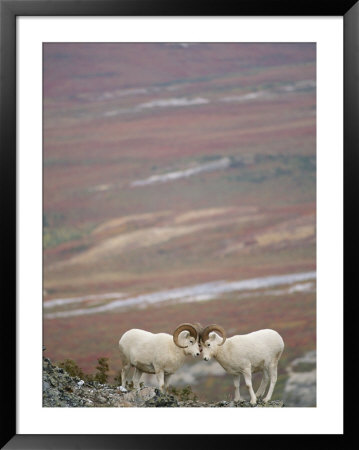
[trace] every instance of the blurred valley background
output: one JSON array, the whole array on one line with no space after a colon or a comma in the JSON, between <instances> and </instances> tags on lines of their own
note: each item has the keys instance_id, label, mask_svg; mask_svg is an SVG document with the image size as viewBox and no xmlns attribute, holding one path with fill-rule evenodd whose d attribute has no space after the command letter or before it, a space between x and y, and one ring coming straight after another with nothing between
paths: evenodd
<instances>
[{"instance_id":1,"label":"blurred valley background","mask_svg":"<svg viewBox=\"0 0 359 450\"><path fill-rule=\"evenodd\" d=\"M55 361L73 358L85 372L93 373L99 357L109 357L111 377L121 369L117 343L123 332L131 328L171 333L180 322L218 323L226 329L228 336L247 333L262 328L273 328L281 334L286 346L279 365L279 377L273 399L284 399L287 406L315 406L316 290L316 44L305 43L211 44L200 43L96 44L44 43L44 100L43 205L44 284L43 333L46 356ZM172 377L172 384L178 387L190 384L200 399L216 401L233 398L232 380L217 363L188 359L188 363Z\"/></svg>"}]
</instances>

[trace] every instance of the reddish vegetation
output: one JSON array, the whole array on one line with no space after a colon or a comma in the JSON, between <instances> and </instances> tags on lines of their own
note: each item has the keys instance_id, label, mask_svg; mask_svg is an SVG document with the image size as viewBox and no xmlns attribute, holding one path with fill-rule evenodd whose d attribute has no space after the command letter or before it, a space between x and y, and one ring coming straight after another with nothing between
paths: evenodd
<instances>
[{"instance_id":1,"label":"reddish vegetation","mask_svg":"<svg viewBox=\"0 0 359 450\"><path fill-rule=\"evenodd\" d=\"M211 302L169 306L152 308L136 311L98 315L89 315L78 318L69 318L65 320L53 320L45 327L44 340L49 349L49 354L56 360L62 360L69 357L73 358L87 373L94 373L98 357L104 356L109 357L111 365L110 373L113 377L121 367L118 351L118 341L123 332L131 328L140 328L157 332L166 332L171 333L178 323L185 321L193 322L198 321L204 324L219 323L228 331L228 335L243 334L263 328L274 328L282 335L285 342L285 350L282 356L279 368L279 374L285 374L285 368L290 360L300 356L306 351L315 348L316 338L316 315L315 296L311 294L293 294L289 296L271 297L262 297L238 300L234 296L230 298ZM217 386L213 392L209 389L204 397L221 395L221 387ZM207 390L197 385L194 390L200 393Z\"/></svg>"},{"instance_id":2,"label":"reddish vegetation","mask_svg":"<svg viewBox=\"0 0 359 450\"><path fill-rule=\"evenodd\" d=\"M316 261L315 213L316 209L315 152L316 121L315 116L315 46L311 44L202 44L184 48L177 44L46 44L44 50L44 300L121 291L129 296L216 280L238 280L269 275L315 270ZM315 294L294 293L287 297L259 296L237 301L235 294L213 301L50 320L44 320L44 340L50 359L73 358L86 371L93 371L99 356L109 356L113 375L119 367L117 340L125 330L134 327L169 332L181 321L219 322L232 333L244 333L261 328L276 328L287 342L280 373L288 361L315 347ZM225 157L230 157L231 167L165 183L133 188L131 182L204 164ZM209 102L194 106L140 107L146 103L174 99L199 99ZM93 232L102 224L103 232ZM168 239L157 239L167 233Z\"/></svg>"},{"instance_id":3,"label":"reddish vegetation","mask_svg":"<svg viewBox=\"0 0 359 450\"><path fill-rule=\"evenodd\" d=\"M268 81L279 78L272 77L273 67L279 67L304 63L315 61L315 47L311 44L297 44L295 50L292 44L207 44L198 51L198 45L185 49L175 44L156 44L152 45L144 44L114 44L110 43L100 44L62 44L46 44L44 51L44 62L46 69L46 76L44 80L45 97L50 97L68 95L121 88L131 88L173 82L181 80L235 73L240 71L249 72L255 68L268 68L269 74ZM249 84L257 82L260 75L250 73L244 79ZM289 69L300 79L293 67Z\"/></svg>"},{"instance_id":4,"label":"reddish vegetation","mask_svg":"<svg viewBox=\"0 0 359 450\"><path fill-rule=\"evenodd\" d=\"M44 339L45 343L51 342L51 356L58 361L69 356L68 346L72 346L71 355L87 371L92 371L99 356L108 356L112 363L112 374L121 366L118 352L118 341L120 337L128 328L140 328L150 330L154 332L166 332L171 333L178 323L185 321L193 322L198 321L204 324L215 323L219 322L227 330L229 335L244 334L262 328L274 328L282 335L287 347L282 357L283 367L285 362L299 356L303 350L312 348L315 343L315 300L312 294L300 294L287 296L269 297L255 297L247 299L236 300L235 294L226 299L203 303L185 304L151 308L124 312L98 315L85 315L80 317L52 320L45 329Z\"/></svg>"}]
</instances>

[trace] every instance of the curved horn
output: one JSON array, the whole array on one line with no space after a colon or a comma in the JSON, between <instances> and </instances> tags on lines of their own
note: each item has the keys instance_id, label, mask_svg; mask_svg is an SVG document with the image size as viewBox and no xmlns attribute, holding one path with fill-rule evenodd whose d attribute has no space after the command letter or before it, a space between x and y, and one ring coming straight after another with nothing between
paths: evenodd
<instances>
[{"instance_id":1,"label":"curved horn","mask_svg":"<svg viewBox=\"0 0 359 450\"><path fill-rule=\"evenodd\" d=\"M191 336L195 338L193 339L197 339L198 333L194 325L187 323L183 323L176 328L173 334L173 340L176 346L180 347L181 348L185 348L189 346L181 346L178 342L178 337L181 332L185 330L189 331Z\"/></svg>"},{"instance_id":2,"label":"curved horn","mask_svg":"<svg viewBox=\"0 0 359 450\"><path fill-rule=\"evenodd\" d=\"M219 332L221 335L223 340L222 341L220 344L217 345L222 346L226 340L226 333L224 329L220 326L215 324L213 324L204 328L204 329L201 334L201 339L203 343L208 339L210 333L213 331Z\"/></svg>"}]
</instances>

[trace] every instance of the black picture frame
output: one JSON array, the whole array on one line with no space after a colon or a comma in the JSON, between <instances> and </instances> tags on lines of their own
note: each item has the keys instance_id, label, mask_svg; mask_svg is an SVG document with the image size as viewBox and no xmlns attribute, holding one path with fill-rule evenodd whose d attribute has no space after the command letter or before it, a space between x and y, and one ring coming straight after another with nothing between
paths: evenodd
<instances>
[{"instance_id":1,"label":"black picture frame","mask_svg":"<svg viewBox=\"0 0 359 450\"><path fill-rule=\"evenodd\" d=\"M348 268L344 273L344 292L351 292L355 278L356 266L350 265L356 246L355 236L358 229L358 222L355 217L355 207L358 201L355 193L358 166L359 94L359 3L355 0L343 0L336 2L305 0L298 2L267 0L229 2L225 0L219 3L170 0L0 0L1 91L0 114L1 195L5 213L1 222L3 254L6 259L2 279L6 287L2 305L3 309L2 322L3 363L7 368L2 370L2 405L3 413L1 437L1 448L12 449L101 449L182 448L190 443L191 447L211 444L216 446L235 438L242 446L250 439L251 443L276 436L254 435L194 435L190 436L181 435L16 435L16 233L16 39L16 17L23 16L342 16L344 20L344 209L344 235L348 236L344 241L344 264ZM345 309L346 329L353 330L355 317L353 313L355 307L353 303ZM306 439L309 435L297 435L298 445ZM349 431L353 418L348 420L345 430Z\"/></svg>"}]
</instances>

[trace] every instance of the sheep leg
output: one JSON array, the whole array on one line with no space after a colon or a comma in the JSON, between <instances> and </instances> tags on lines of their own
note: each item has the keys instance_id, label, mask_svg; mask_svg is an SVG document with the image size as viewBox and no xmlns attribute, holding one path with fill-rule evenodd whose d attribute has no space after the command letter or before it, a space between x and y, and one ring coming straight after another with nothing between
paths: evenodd
<instances>
[{"instance_id":1,"label":"sheep leg","mask_svg":"<svg viewBox=\"0 0 359 450\"><path fill-rule=\"evenodd\" d=\"M121 374L121 385L125 388L126 386L128 374L131 368L131 365L129 364L127 364L123 366Z\"/></svg>"},{"instance_id":2,"label":"sheep leg","mask_svg":"<svg viewBox=\"0 0 359 450\"><path fill-rule=\"evenodd\" d=\"M170 378L171 374L165 374L164 377L164 389L167 390L169 378Z\"/></svg>"},{"instance_id":3,"label":"sheep leg","mask_svg":"<svg viewBox=\"0 0 359 450\"><path fill-rule=\"evenodd\" d=\"M267 369L264 369L263 372L263 377L260 385L256 393L257 398L260 397L262 397L266 389L269 379L269 377Z\"/></svg>"},{"instance_id":4,"label":"sheep leg","mask_svg":"<svg viewBox=\"0 0 359 450\"><path fill-rule=\"evenodd\" d=\"M156 376L158 383L159 388L163 393L164 391L164 372L162 371L158 372L156 372Z\"/></svg>"},{"instance_id":5,"label":"sheep leg","mask_svg":"<svg viewBox=\"0 0 359 450\"><path fill-rule=\"evenodd\" d=\"M143 371L142 371L137 368L135 368L135 373L134 371L133 379L134 387L137 388L139 387L139 383L142 375L143 373Z\"/></svg>"},{"instance_id":6,"label":"sheep leg","mask_svg":"<svg viewBox=\"0 0 359 450\"><path fill-rule=\"evenodd\" d=\"M235 392L234 401L243 401L243 400L240 395L240 375L234 375L233 377L233 381L235 389Z\"/></svg>"},{"instance_id":7,"label":"sheep leg","mask_svg":"<svg viewBox=\"0 0 359 450\"><path fill-rule=\"evenodd\" d=\"M244 377L246 386L248 389L250 396L250 402L252 405L256 404L257 399L252 386L252 380L251 371L249 370L247 370L243 373Z\"/></svg>"},{"instance_id":8,"label":"sheep leg","mask_svg":"<svg viewBox=\"0 0 359 450\"><path fill-rule=\"evenodd\" d=\"M271 398L277 379L277 365L275 364L276 365L271 365L269 369L270 383L269 389L267 394L265 398L264 397L264 402L268 402Z\"/></svg>"}]
</instances>

